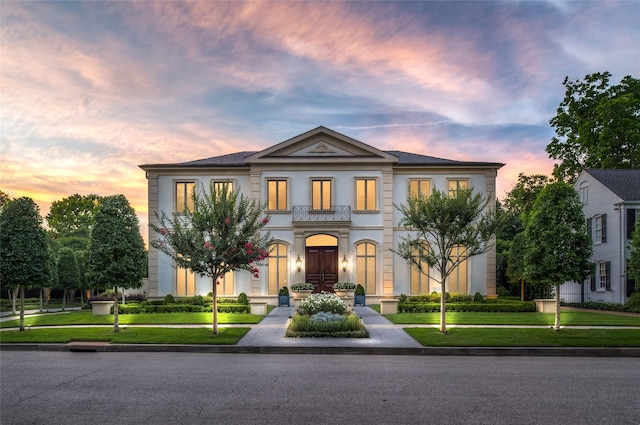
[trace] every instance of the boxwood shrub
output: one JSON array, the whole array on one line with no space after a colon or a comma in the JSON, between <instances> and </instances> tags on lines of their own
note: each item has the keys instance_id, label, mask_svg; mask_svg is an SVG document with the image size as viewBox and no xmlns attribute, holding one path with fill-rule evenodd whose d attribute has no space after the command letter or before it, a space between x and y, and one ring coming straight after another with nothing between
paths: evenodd
<instances>
[{"instance_id":1,"label":"boxwood shrub","mask_svg":"<svg viewBox=\"0 0 640 425\"><path fill-rule=\"evenodd\" d=\"M446 306L447 311L458 312L536 312L535 302L490 303L486 303L447 303ZM398 313L417 313L440 312L440 303L435 303L406 302L398 304Z\"/></svg>"}]
</instances>

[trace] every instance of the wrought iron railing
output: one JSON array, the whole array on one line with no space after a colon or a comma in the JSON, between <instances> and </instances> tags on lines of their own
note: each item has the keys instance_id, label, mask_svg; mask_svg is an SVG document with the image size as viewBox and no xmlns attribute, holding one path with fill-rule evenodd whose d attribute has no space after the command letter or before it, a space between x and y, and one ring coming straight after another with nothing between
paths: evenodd
<instances>
[{"instance_id":1,"label":"wrought iron railing","mask_svg":"<svg viewBox=\"0 0 640 425\"><path fill-rule=\"evenodd\" d=\"M334 221L351 221L351 207L348 205L335 205L330 209L324 209L322 210L314 209L310 206L293 206L293 221L307 221L311 222Z\"/></svg>"}]
</instances>

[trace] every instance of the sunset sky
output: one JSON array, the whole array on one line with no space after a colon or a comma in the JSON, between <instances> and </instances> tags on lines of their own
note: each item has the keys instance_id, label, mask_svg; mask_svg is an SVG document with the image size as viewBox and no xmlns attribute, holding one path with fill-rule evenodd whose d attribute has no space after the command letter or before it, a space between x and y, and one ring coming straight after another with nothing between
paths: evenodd
<instances>
[{"instance_id":1,"label":"sunset sky","mask_svg":"<svg viewBox=\"0 0 640 425\"><path fill-rule=\"evenodd\" d=\"M563 79L609 70L614 84L626 75L640 76L640 1L454 1L324 2L314 1L206 2L150 1L120 2L0 2L0 188L13 197L30 196L40 205L42 216L48 214L50 203L76 193L107 195L124 193L138 213L146 237L147 216L146 179L138 164L188 161L244 150L260 150L322 125L383 150L401 150L452 159L504 162L497 181L499 198L512 188L519 172L550 174L553 165L544 150L554 133L548 124L564 95Z\"/></svg>"}]
</instances>

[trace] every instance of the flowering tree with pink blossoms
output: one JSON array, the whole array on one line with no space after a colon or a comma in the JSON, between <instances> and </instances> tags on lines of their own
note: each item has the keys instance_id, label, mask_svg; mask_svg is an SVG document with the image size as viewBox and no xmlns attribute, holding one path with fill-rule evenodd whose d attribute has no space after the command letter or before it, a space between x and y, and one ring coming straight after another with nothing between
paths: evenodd
<instances>
[{"instance_id":1,"label":"flowering tree with pink blossoms","mask_svg":"<svg viewBox=\"0 0 640 425\"><path fill-rule=\"evenodd\" d=\"M258 263L268 257L268 248L272 241L268 232L264 233L260 230L270 221L268 216L261 218L267 206L249 199L237 190L233 191L226 183L222 187L211 184L208 193L201 189L192 193L193 209L186 209L180 214L170 217L162 211L156 214L158 225L150 224L151 228L158 233L158 238L152 241L151 245L172 258L177 267L188 269L202 276L210 276L212 281L213 334L218 333L217 318L217 287L226 273L245 269L257 278L259 274Z\"/></svg>"}]
</instances>

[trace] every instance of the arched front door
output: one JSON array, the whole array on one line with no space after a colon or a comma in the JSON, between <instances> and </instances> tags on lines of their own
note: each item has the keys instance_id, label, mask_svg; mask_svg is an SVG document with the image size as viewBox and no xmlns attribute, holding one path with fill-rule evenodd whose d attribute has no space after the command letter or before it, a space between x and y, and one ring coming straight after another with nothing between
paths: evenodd
<instances>
[{"instance_id":1,"label":"arched front door","mask_svg":"<svg viewBox=\"0 0 640 425\"><path fill-rule=\"evenodd\" d=\"M334 236L322 234L306 237L305 258L305 281L314 285L314 292L333 292L333 284L337 282L338 276L338 239Z\"/></svg>"}]
</instances>

